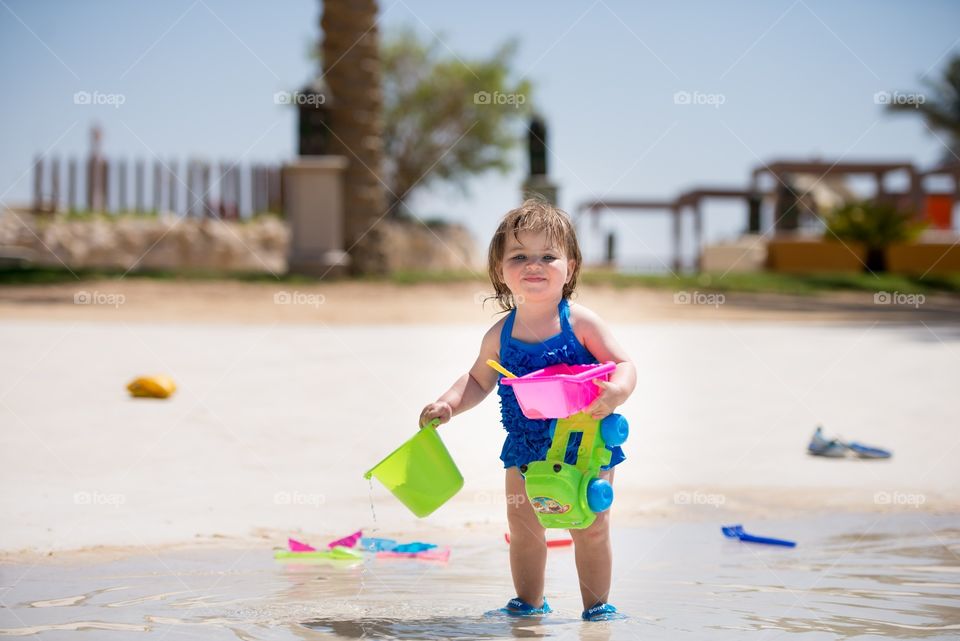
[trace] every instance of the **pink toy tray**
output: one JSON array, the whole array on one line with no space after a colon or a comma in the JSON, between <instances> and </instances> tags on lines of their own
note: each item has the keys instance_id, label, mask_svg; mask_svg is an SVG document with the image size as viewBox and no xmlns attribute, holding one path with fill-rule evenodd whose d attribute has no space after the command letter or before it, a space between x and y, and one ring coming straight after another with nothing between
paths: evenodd
<instances>
[{"instance_id":1,"label":"pink toy tray","mask_svg":"<svg viewBox=\"0 0 960 641\"><path fill-rule=\"evenodd\" d=\"M586 408L600 393L600 387L593 383L594 379L609 380L610 374L616 369L616 364L610 361L600 364L576 365L558 364L532 372L522 377L514 378L502 377L499 382L512 387L521 409L526 417L532 419L566 418Z\"/></svg>"}]
</instances>

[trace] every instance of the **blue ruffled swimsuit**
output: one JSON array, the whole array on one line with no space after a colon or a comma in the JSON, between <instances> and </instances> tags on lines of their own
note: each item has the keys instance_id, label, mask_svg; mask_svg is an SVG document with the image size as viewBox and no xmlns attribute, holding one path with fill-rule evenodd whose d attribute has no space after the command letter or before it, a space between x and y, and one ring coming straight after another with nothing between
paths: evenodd
<instances>
[{"instance_id":1,"label":"blue ruffled swimsuit","mask_svg":"<svg viewBox=\"0 0 960 641\"><path fill-rule=\"evenodd\" d=\"M590 364L599 362L575 336L569 321L569 302L563 298L558 307L562 332L540 343L527 343L511 337L517 309L511 311L502 328L500 343L500 363L509 371L519 376L556 364ZM502 422L508 434L500 456L505 468L527 464L532 461L544 459L551 443L549 432L550 419L530 419L524 416L519 406L511 386L498 384L498 393L500 399ZM577 451L582 434L573 432L568 443L565 460L569 464L575 464ZM609 448L612 453L610 464L602 469L609 469L626 459L620 446Z\"/></svg>"}]
</instances>

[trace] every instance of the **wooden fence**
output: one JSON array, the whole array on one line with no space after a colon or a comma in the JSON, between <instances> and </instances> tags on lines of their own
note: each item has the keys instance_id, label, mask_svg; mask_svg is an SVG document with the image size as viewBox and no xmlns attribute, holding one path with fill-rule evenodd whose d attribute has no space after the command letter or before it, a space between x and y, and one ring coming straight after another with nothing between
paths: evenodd
<instances>
[{"instance_id":1,"label":"wooden fence","mask_svg":"<svg viewBox=\"0 0 960 641\"><path fill-rule=\"evenodd\" d=\"M163 212L190 217L217 217L227 219L245 219L263 212L282 213L283 209L280 165L213 162L191 159L181 165L176 161L112 160L100 157L89 157L85 160L39 157L34 165L33 210L39 213L70 212L86 212L156 214Z\"/></svg>"}]
</instances>

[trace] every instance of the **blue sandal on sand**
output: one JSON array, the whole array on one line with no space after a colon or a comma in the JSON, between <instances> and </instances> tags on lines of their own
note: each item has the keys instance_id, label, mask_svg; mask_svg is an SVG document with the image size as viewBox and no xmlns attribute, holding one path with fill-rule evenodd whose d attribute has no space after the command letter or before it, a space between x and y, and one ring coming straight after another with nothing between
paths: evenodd
<instances>
[{"instance_id":1,"label":"blue sandal on sand","mask_svg":"<svg viewBox=\"0 0 960 641\"><path fill-rule=\"evenodd\" d=\"M536 609L530 604L517 597L510 600L505 607L501 608L498 612L512 616L532 616L548 614L552 611L544 596L542 607Z\"/></svg>"},{"instance_id":2,"label":"blue sandal on sand","mask_svg":"<svg viewBox=\"0 0 960 641\"><path fill-rule=\"evenodd\" d=\"M866 445L855 442L847 443L848 448L860 458L871 459L884 459L889 458L893 455L890 451L880 448Z\"/></svg>"},{"instance_id":3,"label":"blue sandal on sand","mask_svg":"<svg viewBox=\"0 0 960 641\"><path fill-rule=\"evenodd\" d=\"M815 433L814 433L808 446L808 452L813 455L822 456L832 458L841 458L846 456L848 449L846 445L837 439L829 439L825 437L821 426L817 426Z\"/></svg>"},{"instance_id":4,"label":"blue sandal on sand","mask_svg":"<svg viewBox=\"0 0 960 641\"><path fill-rule=\"evenodd\" d=\"M582 613L582 619L585 621L606 621L626 618L625 615L618 613L617 609L612 604L601 602L596 604Z\"/></svg>"},{"instance_id":5,"label":"blue sandal on sand","mask_svg":"<svg viewBox=\"0 0 960 641\"><path fill-rule=\"evenodd\" d=\"M850 453L861 459L886 459L891 457L893 453L888 450L856 442L846 442L838 438L829 439L823 435L822 426L817 426L808 446L808 452L813 455L835 458L844 458Z\"/></svg>"}]
</instances>

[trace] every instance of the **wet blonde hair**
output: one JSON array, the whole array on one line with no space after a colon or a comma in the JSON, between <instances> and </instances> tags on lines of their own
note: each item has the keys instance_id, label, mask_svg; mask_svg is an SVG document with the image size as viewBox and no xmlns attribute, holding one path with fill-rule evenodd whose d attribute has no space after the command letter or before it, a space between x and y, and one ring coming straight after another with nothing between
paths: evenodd
<instances>
[{"instance_id":1,"label":"wet blonde hair","mask_svg":"<svg viewBox=\"0 0 960 641\"><path fill-rule=\"evenodd\" d=\"M517 307L512 294L500 275L500 267L504 258L507 238L510 234L519 241L518 234L522 232L540 233L545 232L550 242L563 249L566 259L572 259L576 262L573 270L563 288L562 297L569 300L576 287L581 267L582 258L574 227L568 215L562 210L540 198L531 198L524 201L519 207L508 212L502 219L491 240L488 251L488 274L494 289L494 297L502 311L509 311Z\"/></svg>"}]
</instances>

